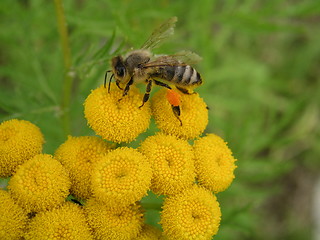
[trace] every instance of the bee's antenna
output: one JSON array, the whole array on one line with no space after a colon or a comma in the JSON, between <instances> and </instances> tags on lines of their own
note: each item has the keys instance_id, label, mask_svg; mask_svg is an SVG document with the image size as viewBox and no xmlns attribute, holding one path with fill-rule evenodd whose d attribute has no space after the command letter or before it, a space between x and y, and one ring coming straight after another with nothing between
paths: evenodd
<instances>
[{"instance_id":1,"label":"bee's antenna","mask_svg":"<svg viewBox=\"0 0 320 240\"><path fill-rule=\"evenodd\" d=\"M114 76L114 74L112 74L109 80L108 89L108 93L110 93L110 91L111 81Z\"/></svg>"}]
</instances>

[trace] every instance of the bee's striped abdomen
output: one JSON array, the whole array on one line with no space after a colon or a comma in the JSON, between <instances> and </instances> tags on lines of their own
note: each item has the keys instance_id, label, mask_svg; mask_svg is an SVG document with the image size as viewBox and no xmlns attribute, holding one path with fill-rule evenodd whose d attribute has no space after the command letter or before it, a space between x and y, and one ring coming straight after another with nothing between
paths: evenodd
<instances>
[{"instance_id":1,"label":"bee's striped abdomen","mask_svg":"<svg viewBox=\"0 0 320 240\"><path fill-rule=\"evenodd\" d=\"M175 75L172 81L179 85L189 86L196 85L200 85L202 82L200 74L193 68L191 66L187 65L185 66L177 66L175 71Z\"/></svg>"},{"instance_id":2,"label":"bee's striped abdomen","mask_svg":"<svg viewBox=\"0 0 320 240\"><path fill-rule=\"evenodd\" d=\"M188 65L184 65L186 66L169 66L159 67L151 76L153 77L160 78L167 81L174 83L178 85L188 86L199 85L202 83L201 77L200 75L195 69Z\"/></svg>"}]
</instances>

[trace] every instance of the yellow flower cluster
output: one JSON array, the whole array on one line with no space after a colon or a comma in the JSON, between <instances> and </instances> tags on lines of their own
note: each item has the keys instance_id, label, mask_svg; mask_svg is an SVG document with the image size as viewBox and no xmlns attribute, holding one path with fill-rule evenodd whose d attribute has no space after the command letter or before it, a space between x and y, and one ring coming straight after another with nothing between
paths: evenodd
<instances>
[{"instance_id":1,"label":"yellow flower cluster","mask_svg":"<svg viewBox=\"0 0 320 240\"><path fill-rule=\"evenodd\" d=\"M13 175L9 181L8 192L1 193L7 206L2 209L2 222L8 223L0 232L11 234L11 238L40 239L187 239L210 239L218 232L221 216L220 208L215 194L227 189L234 179L235 161L229 148L221 138L213 134L202 135L208 123L208 110L204 101L196 94L184 94L172 105L174 99L166 99L166 90L162 89L155 96L141 108L143 95L133 85L127 96L122 96L122 91L112 84L110 92L102 86L92 91L84 103L84 111L88 124L98 136L83 136L77 137L69 136L56 150L53 156L41 153L44 140L38 128L27 121L11 120L0 125L0 139L6 147L0 146L0 164L2 176ZM149 225L144 220L148 191L165 196L160 217L161 228ZM159 131L145 138L136 149L124 144L132 141L148 128L152 115ZM17 148L17 153L12 150Z\"/></svg>"},{"instance_id":2,"label":"yellow flower cluster","mask_svg":"<svg viewBox=\"0 0 320 240\"><path fill-rule=\"evenodd\" d=\"M93 196L98 200L113 208L121 208L139 201L143 196L147 194L147 190L149 189L152 175L151 167L144 155L132 148L122 147L124 148L119 148L111 152L104 157L95 165L92 177L92 184Z\"/></svg>"},{"instance_id":3,"label":"yellow flower cluster","mask_svg":"<svg viewBox=\"0 0 320 240\"><path fill-rule=\"evenodd\" d=\"M143 220L143 215L142 210L139 205L135 204L124 207L123 208L115 209L110 208L106 205L102 204L94 199L90 199L86 204L85 209L86 214L89 225L93 231L94 239L120 239L127 240L132 239L138 236L142 229L144 218Z\"/></svg>"},{"instance_id":4,"label":"yellow flower cluster","mask_svg":"<svg viewBox=\"0 0 320 240\"><path fill-rule=\"evenodd\" d=\"M186 140L180 139L174 136L173 136L160 133L154 136L149 136L141 145L139 149L147 158L152 167L153 173L151 190L157 194L171 195L176 194L192 186L195 180L194 155L191 147Z\"/></svg>"},{"instance_id":5,"label":"yellow flower cluster","mask_svg":"<svg viewBox=\"0 0 320 240\"><path fill-rule=\"evenodd\" d=\"M209 191L198 186L193 186L192 188L170 197L166 198L163 206L163 210L161 216L161 222L165 235L170 239L190 240L201 239L211 239L211 237L217 233L219 227L221 216L219 205L215 196Z\"/></svg>"},{"instance_id":6,"label":"yellow flower cluster","mask_svg":"<svg viewBox=\"0 0 320 240\"><path fill-rule=\"evenodd\" d=\"M195 141L194 146L195 160L195 164L197 175L197 179L199 184L212 191L216 193L221 192L227 189L232 182L235 177L233 173L236 167L234 163L236 161L232 155L231 150L227 146L223 139L216 135L212 134L208 134L208 135Z\"/></svg>"},{"instance_id":7,"label":"yellow flower cluster","mask_svg":"<svg viewBox=\"0 0 320 240\"><path fill-rule=\"evenodd\" d=\"M39 128L33 124L27 121L23 120L11 119L13 120L6 121L0 124L0 177L7 177L13 175L17 167L23 163L37 154L41 153L44 140L43 136Z\"/></svg>"},{"instance_id":8,"label":"yellow flower cluster","mask_svg":"<svg viewBox=\"0 0 320 240\"><path fill-rule=\"evenodd\" d=\"M182 126L173 113L171 105L166 97L166 89L162 89L156 93L152 100L152 113L157 125L160 130L167 134L174 135L180 138L187 139L193 139L197 137L202 134L206 127L208 123L208 110L206 104L200 96L196 93L188 95L189 94L181 94L181 100L180 109L181 113L180 117L182 124Z\"/></svg>"},{"instance_id":9,"label":"yellow flower cluster","mask_svg":"<svg viewBox=\"0 0 320 240\"><path fill-rule=\"evenodd\" d=\"M93 239L90 229L86 221L85 216L84 210L79 206L75 204L68 202L57 208L47 211L38 213L36 216L31 219L29 224L26 229L26 232L24 236L25 240L44 239L55 239L59 240L68 239L89 239L87 240Z\"/></svg>"},{"instance_id":10,"label":"yellow flower cluster","mask_svg":"<svg viewBox=\"0 0 320 240\"><path fill-rule=\"evenodd\" d=\"M133 85L127 96L121 99L122 91L112 84L110 93L108 93L108 89L102 86L92 91L85 101L84 106L84 113L90 127L99 135L104 139L114 142L120 143L123 142L129 142L133 140L141 133L145 131L149 125L151 114L149 103L146 103L143 108L138 108L140 107L143 96Z\"/></svg>"},{"instance_id":11,"label":"yellow flower cluster","mask_svg":"<svg viewBox=\"0 0 320 240\"><path fill-rule=\"evenodd\" d=\"M51 209L62 204L69 193L70 186L70 182L68 174L59 161L55 160L51 155L45 154L37 155L20 166L17 171L12 177L9 182L9 189L13 198L24 208L29 212L37 212Z\"/></svg>"}]
</instances>

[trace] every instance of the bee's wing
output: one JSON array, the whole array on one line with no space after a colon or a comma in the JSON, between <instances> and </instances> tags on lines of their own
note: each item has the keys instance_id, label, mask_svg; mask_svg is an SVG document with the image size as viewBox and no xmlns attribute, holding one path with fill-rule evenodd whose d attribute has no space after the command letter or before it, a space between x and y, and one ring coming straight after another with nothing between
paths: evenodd
<instances>
[{"instance_id":1,"label":"bee's wing","mask_svg":"<svg viewBox=\"0 0 320 240\"><path fill-rule=\"evenodd\" d=\"M184 50L182 51L181 51L172 55L168 55L168 57L172 58L180 62L190 65L199 63L202 59L199 55L193 52Z\"/></svg>"},{"instance_id":2,"label":"bee's wing","mask_svg":"<svg viewBox=\"0 0 320 240\"><path fill-rule=\"evenodd\" d=\"M143 44L141 48L144 49L152 49L159 45L161 42L170 36L173 35L174 31L175 24L177 21L177 17L172 17L169 19L160 26L159 28L155 29L147 41Z\"/></svg>"},{"instance_id":3,"label":"bee's wing","mask_svg":"<svg viewBox=\"0 0 320 240\"><path fill-rule=\"evenodd\" d=\"M183 66L188 65L195 64L202 60L200 56L195 53L188 51L182 51L172 55L165 55L156 57L154 60L150 61L143 65L143 67L148 68L148 67L167 66Z\"/></svg>"}]
</instances>

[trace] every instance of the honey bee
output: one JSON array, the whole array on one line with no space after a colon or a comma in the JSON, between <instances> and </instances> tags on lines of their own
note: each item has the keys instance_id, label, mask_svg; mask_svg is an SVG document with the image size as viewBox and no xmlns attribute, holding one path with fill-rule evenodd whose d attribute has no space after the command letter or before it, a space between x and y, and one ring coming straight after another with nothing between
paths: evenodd
<instances>
[{"instance_id":1,"label":"honey bee","mask_svg":"<svg viewBox=\"0 0 320 240\"><path fill-rule=\"evenodd\" d=\"M192 67L190 65L198 62L202 59L196 54L189 51L182 51L172 55L163 55L157 56L152 54L151 50L159 45L162 41L166 39L174 33L174 28L177 21L177 17L172 17L162 24L159 28L155 30L141 48L130 52L125 57L119 56L113 57L111 61L112 70L107 71L105 77L104 86L106 87L107 72L113 72L109 80L108 91L110 93L110 86L112 78L114 78L117 86L123 91L122 98L127 95L131 85L137 83L145 83L147 84L145 93L140 108L148 101L153 84L161 86L168 89L172 89L170 85L174 85L179 91L185 94L193 94L188 91L202 84L202 80L200 74ZM180 106L176 105L173 111L180 121Z\"/></svg>"}]
</instances>

